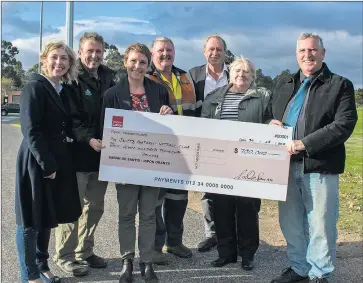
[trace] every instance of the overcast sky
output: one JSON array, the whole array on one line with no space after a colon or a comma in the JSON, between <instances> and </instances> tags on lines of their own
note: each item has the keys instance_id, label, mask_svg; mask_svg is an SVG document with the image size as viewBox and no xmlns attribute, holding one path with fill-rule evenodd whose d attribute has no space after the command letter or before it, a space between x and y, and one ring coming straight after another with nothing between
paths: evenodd
<instances>
[{"instance_id":1,"label":"overcast sky","mask_svg":"<svg viewBox=\"0 0 363 283\"><path fill-rule=\"evenodd\" d=\"M186 70L204 63L203 46L206 37L215 32L224 38L233 54L246 57L252 60L257 68L261 68L265 75L275 76L285 69L289 69L294 72L298 69L295 56L296 40L301 32L316 32L323 38L326 51L325 61L331 70L350 79L356 88L363 88L363 31L363 2L176 2L75 2L74 49L78 50L78 40L85 31L95 31L101 34L109 44L115 44L122 53L130 43L138 42L150 45L154 38L162 35L172 38L176 47L176 58L175 65ZM25 71L37 62L39 49L39 32L40 2L2 2L2 39L11 41L20 51L17 57L23 64ZM51 39L66 39L65 25L66 15L66 2L44 2L43 43Z\"/></svg>"}]
</instances>

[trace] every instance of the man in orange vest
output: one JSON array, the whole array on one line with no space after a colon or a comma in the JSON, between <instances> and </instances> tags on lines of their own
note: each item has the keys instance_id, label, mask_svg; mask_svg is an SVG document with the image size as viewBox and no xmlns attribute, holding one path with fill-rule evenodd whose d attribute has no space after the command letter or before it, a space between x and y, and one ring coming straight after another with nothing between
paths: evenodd
<instances>
[{"instance_id":1,"label":"man in orange vest","mask_svg":"<svg viewBox=\"0 0 363 283\"><path fill-rule=\"evenodd\" d=\"M195 117L195 109L201 106L196 106L196 100L194 88L191 78L187 72L178 68L173 65L175 57L175 48L171 39L164 37L159 37L154 40L152 44L152 63L148 75L149 78L162 84L168 89L170 103L175 115L191 116ZM179 257L188 258L192 256L192 251L182 244L183 228L183 220L186 210L188 202L188 191L184 190L166 189L161 189L159 196L159 202L156 211L156 225L155 250L153 262L156 264L167 264L166 257L161 251L165 243L167 247L167 252L171 253Z\"/></svg>"}]
</instances>

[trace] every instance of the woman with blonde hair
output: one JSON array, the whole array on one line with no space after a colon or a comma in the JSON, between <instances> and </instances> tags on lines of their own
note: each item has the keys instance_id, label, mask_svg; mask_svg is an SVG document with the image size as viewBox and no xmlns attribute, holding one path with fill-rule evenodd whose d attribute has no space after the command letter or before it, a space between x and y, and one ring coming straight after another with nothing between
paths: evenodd
<instances>
[{"instance_id":1,"label":"woman with blonde hair","mask_svg":"<svg viewBox=\"0 0 363 283\"><path fill-rule=\"evenodd\" d=\"M242 269L247 270L252 270L254 257L259 245L259 232L258 215L261 203L260 199L227 195L217 194L213 196L213 204L214 206L213 215L215 222L217 241L218 259L212 262L213 267L220 267L237 261L237 255L242 256ZM263 88L257 88L255 84L256 73L254 65L250 60L243 58L239 58L230 64L230 83L209 93L206 97L203 104L201 117L215 119L238 121L256 123L264 123L268 116L267 112L267 108L270 98L270 92Z\"/></svg>"},{"instance_id":2,"label":"woman with blonde hair","mask_svg":"<svg viewBox=\"0 0 363 283\"><path fill-rule=\"evenodd\" d=\"M66 84L77 78L76 58L74 53L64 42L51 42L46 45L41 55L41 74L33 74L21 92L20 101L20 122L23 139L18 152L16 167L15 211L16 215L16 243L20 268L21 282L33 282L37 283L46 282L53 283L62 281L59 277L53 275L48 266L48 247L51 229L61 223L68 223L76 221L81 214L81 207L78 192L76 174L72 166L71 151L72 133L67 96L71 94L71 88Z\"/></svg>"}]
</instances>

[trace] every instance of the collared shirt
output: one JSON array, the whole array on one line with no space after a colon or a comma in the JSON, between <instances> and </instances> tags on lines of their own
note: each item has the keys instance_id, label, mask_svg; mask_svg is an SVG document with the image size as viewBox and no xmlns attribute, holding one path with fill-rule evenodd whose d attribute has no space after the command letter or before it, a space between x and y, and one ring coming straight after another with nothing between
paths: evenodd
<instances>
[{"instance_id":1,"label":"collared shirt","mask_svg":"<svg viewBox=\"0 0 363 283\"><path fill-rule=\"evenodd\" d=\"M50 79L49 81L49 78L42 74L41 75L47 79L51 84L59 95L60 93L63 88L61 84L57 84L53 83Z\"/></svg>"},{"instance_id":2,"label":"collared shirt","mask_svg":"<svg viewBox=\"0 0 363 283\"><path fill-rule=\"evenodd\" d=\"M295 130L295 140L300 140L305 137L305 112L309 95L309 90L306 96L305 96L303 105L300 112L296 125ZM294 93L287 106L284 113L282 122L286 121L289 110L294 100L293 98L296 94L305 78L307 78L307 75L306 77L300 69L299 80L296 80L295 85ZM310 87L317 77L321 72L322 68L310 76ZM302 160L304 155L303 152L301 152L291 157L292 160Z\"/></svg>"},{"instance_id":3,"label":"collared shirt","mask_svg":"<svg viewBox=\"0 0 363 283\"><path fill-rule=\"evenodd\" d=\"M218 79L216 80L209 74L208 69L208 64L206 67L206 77L204 91L204 97L211 92L217 88L224 86L228 84L228 79L227 74L228 70L227 69L226 64L224 64L222 73L220 75Z\"/></svg>"},{"instance_id":4,"label":"collared shirt","mask_svg":"<svg viewBox=\"0 0 363 283\"><path fill-rule=\"evenodd\" d=\"M92 72L91 70L90 73L94 78L98 79L99 78L98 73L98 71Z\"/></svg>"}]
</instances>

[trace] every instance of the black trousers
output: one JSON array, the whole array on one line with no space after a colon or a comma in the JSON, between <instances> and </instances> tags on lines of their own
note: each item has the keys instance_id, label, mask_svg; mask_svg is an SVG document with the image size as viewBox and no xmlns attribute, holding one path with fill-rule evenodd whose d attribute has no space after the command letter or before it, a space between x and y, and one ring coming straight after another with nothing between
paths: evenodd
<instances>
[{"instance_id":1,"label":"black trousers","mask_svg":"<svg viewBox=\"0 0 363 283\"><path fill-rule=\"evenodd\" d=\"M235 196L216 194L213 197L213 202L214 208L213 213L215 224L217 240L218 243L217 248L219 256L223 258L240 256L244 259L253 259L254 256L259 246L259 227L258 214L260 210L261 203L260 199Z\"/></svg>"},{"instance_id":2,"label":"black trousers","mask_svg":"<svg viewBox=\"0 0 363 283\"><path fill-rule=\"evenodd\" d=\"M216 232L215 231L215 227L213 213L213 194L211 193L202 193L201 204L203 215L204 216L205 234L206 238L210 238L215 236Z\"/></svg>"},{"instance_id":3,"label":"black trousers","mask_svg":"<svg viewBox=\"0 0 363 283\"><path fill-rule=\"evenodd\" d=\"M172 199L168 198L168 194L167 193L163 201L157 206L155 210L156 216L156 225L155 246L155 250L161 251L165 243L170 247L177 246L182 244L182 240L184 228L183 221L186 211L188 203L187 192L180 195L174 194L175 198L179 196L186 199Z\"/></svg>"}]
</instances>

